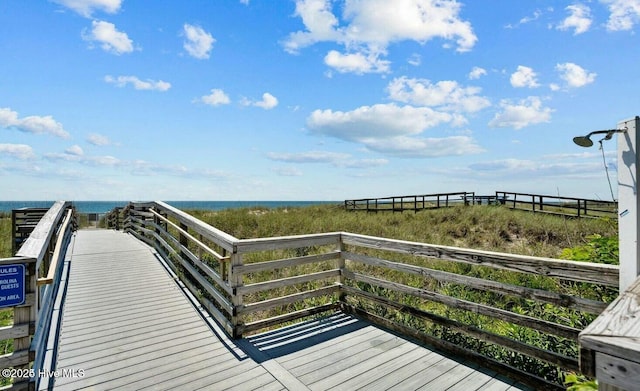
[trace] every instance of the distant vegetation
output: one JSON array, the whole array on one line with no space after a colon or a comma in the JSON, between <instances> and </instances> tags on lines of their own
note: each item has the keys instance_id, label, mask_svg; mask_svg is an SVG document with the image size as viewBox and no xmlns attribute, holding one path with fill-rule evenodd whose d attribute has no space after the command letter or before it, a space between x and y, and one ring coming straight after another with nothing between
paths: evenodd
<instances>
[{"instance_id":1,"label":"distant vegetation","mask_svg":"<svg viewBox=\"0 0 640 391\"><path fill-rule=\"evenodd\" d=\"M9 213L0 212L0 258L8 257L12 256L11 252L12 248L11 239L12 241L11 226L11 214Z\"/></svg>"},{"instance_id":2,"label":"distant vegetation","mask_svg":"<svg viewBox=\"0 0 640 391\"><path fill-rule=\"evenodd\" d=\"M0 212L0 258L3 258L12 256L11 252L12 248L11 239L12 241L11 226L11 214ZM8 326L13 323L13 312L12 308L7 310L0 310L0 327ZM11 353L13 350L13 339L0 341L0 355ZM0 386L6 386L10 383L9 379L2 378L0 381Z\"/></svg>"},{"instance_id":3,"label":"distant vegetation","mask_svg":"<svg viewBox=\"0 0 640 391\"><path fill-rule=\"evenodd\" d=\"M233 209L221 211L187 211L192 215L238 238L252 238L340 231L435 244L536 256L571 259L575 256L585 261L585 252L565 250L590 245L594 240L604 245L610 237L617 243L617 221L609 219L569 218L512 210L498 206L461 206L417 212L389 213L348 212L340 205L320 205L303 208L251 209ZM591 259L591 261L611 263L610 259Z\"/></svg>"}]
</instances>

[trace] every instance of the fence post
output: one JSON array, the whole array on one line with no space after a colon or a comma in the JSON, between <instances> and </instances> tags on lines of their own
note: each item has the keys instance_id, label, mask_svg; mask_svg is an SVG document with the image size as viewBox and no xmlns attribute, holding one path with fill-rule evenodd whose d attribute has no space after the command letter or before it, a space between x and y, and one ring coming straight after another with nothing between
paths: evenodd
<instances>
[{"instance_id":1,"label":"fence post","mask_svg":"<svg viewBox=\"0 0 640 391\"><path fill-rule=\"evenodd\" d=\"M243 285L243 279L241 274L235 273L235 267L243 265L242 255L237 253L235 247L230 259L229 276L228 280L232 289L233 294L231 299L234 308L231 320L233 328L233 338L237 339L242 337L242 333L239 326L241 325L240 318L237 313L238 308L243 305L243 299L242 295L237 293L237 288Z\"/></svg>"},{"instance_id":2,"label":"fence post","mask_svg":"<svg viewBox=\"0 0 640 391\"><path fill-rule=\"evenodd\" d=\"M577 212L577 216L580 217L581 215L581 204L579 198L577 201L578 205Z\"/></svg>"},{"instance_id":3,"label":"fence post","mask_svg":"<svg viewBox=\"0 0 640 391\"><path fill-rule=\"evenodd\" d=\"M25 278L25 295L33 295L33 302L29 306L14 307L14 325L29 323L29 336L14 339L14 354L26 351L28 356L25 365L17 365L13 368L20 369L28 369L30 365L35 359L35 351L30 351L31 339L35 332L35 326L38 320L37 318L39 302L37 283L37 277L36 262L24 263L27 276ZM20 382L25 379L16 379L16 383ZM33 386L29 385L27 389L32 389ZM29 381L27 377L26 381ZM32 330L32 325L34 325Z\"/></svg>"},{"instance_id":4,"label":"fence post","mask_svg":"<svg viewBox=\"0 0 640 391\"><path fill-rule=\"evenodd\" d=\"M339 252L338 265L338 269L340 269L340 273L338 281L340 285L340 289L338 293L338 303L345 303L345 294L343 288L345 281L345 277L344 273L346 270L346 262L343 253L345 250L345 245L343 241L342 234L339 234L339 242L337 248Z\"/></svg>"}]
</instances>

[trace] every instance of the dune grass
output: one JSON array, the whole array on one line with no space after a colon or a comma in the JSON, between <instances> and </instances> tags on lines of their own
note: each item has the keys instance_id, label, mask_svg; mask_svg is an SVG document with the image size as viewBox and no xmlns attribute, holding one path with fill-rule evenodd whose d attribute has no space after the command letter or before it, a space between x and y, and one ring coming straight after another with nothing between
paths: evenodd
<instances>
[{"instance_id":1,"label":"dune grass","mask_svg":"<svg viewBox=\"0 0 640 391\"><path fill-rule=\"evenodd\" d=\"M498 206L457 206L441 209L399 213L373 213L345 211L341 205L320 205L302 208L283 208L273 209L247 208L218 211L187 211L192 215L240 239L340 231L434 244L547 257L559 258L564 249L587 244L593 235L608 237L617 236L617 221L609 219L571 218L513 210Z\"/></svg>"}]
</instances>

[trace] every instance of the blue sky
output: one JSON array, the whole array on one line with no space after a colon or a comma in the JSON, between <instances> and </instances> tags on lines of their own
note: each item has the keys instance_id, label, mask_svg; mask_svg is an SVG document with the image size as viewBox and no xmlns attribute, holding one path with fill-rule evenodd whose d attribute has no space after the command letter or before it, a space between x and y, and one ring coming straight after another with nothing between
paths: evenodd
<instances>
[{"instance_id":1,"label":"blue sky","mask_svg":"<svg viewBox=\"0 0 640 391\"><path fill-rule=\"evenodd\" d=\"M615 128L618 122L638 115L640 76L640 0L545 1L347 0L156 0L3 0L0 4L0 200L323 200L461 191L492 193L497 190L605 199L611 198L600 149L576 147L571 138L593 130ZM605 160L615 186L615 141L604 143Z\"/></svg>"}]
</instances>

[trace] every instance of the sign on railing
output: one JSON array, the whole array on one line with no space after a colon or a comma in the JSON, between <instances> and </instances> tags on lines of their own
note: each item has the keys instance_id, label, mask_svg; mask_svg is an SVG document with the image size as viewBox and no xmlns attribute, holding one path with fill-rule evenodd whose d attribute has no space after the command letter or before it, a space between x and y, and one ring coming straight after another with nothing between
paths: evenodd
<instances>
[{"instance_id":1,"label":"sign on railing","mask_svg":"<svg viewBox=\"0 0 640 391\"><path fill-rule=\"evenodd\" d=\"M25 300L25 268L23 264L13 264L0 266L0 308L15 306L24 304Z\"/></svg>"}]
</instances>

